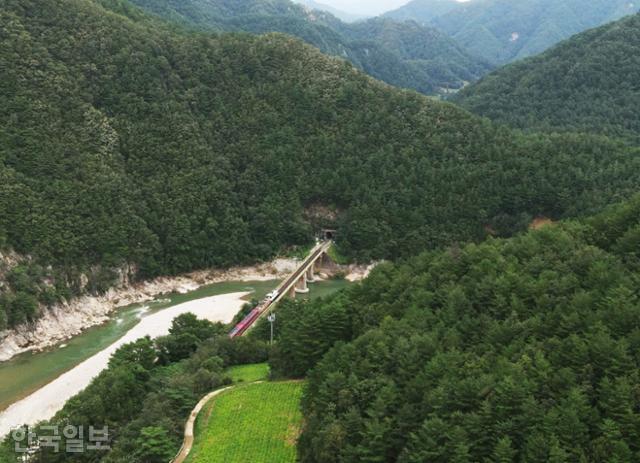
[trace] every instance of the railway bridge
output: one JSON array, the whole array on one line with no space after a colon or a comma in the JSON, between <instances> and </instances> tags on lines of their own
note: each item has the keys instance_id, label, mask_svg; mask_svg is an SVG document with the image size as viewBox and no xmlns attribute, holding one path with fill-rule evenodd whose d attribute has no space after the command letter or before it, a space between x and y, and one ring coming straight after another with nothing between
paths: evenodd
<instances>
[{"instance_id":1,"label":"railway bridge","mask_svg":"<svg viewBox=\"0 0 640 463\"><path fill-rule=\"evenodd\" d=\"M310 292L308 284L315 281L316 268L326 264L330 259L327 253L332 244L331 240L326 240L317 244L292 274L283 281L267 298L262 301L240 322L236 325L229 335L232 339L243 335L261 318L272 311L276 304L285 297L290 297L294 298L299 293L304 294Z\"/></svg>"}]
</instances>

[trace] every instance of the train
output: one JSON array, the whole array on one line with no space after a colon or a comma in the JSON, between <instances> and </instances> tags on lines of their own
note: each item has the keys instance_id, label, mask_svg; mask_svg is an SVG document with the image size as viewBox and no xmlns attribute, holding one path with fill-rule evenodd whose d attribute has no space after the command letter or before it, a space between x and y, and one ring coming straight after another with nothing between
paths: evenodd
<instances>
[{"instance_id":1,"label":"train","mask_svg":"<svg viewBox=\"0 0 640 463\"><path fill-rule=\"evenodd\" d=\"M259 304L241 321L237 324L229 334L230 339L243 335L260 316L265 309L274 301L275 301L280 294L278 290L274 290L268 294L264 300Z\"/></svg>"},{"instance_id":2,"label":"train","mask_svg":"<svg viewBox=\"0 0 640 463\"><path fill-rule=\"evenodd\" d=\"M262 305L259 305L251 311L244 319L237 324L229 334L229 337L234 338L242 335L255 321L259 317L262 312Z\"/></svg>"}]
</instances>

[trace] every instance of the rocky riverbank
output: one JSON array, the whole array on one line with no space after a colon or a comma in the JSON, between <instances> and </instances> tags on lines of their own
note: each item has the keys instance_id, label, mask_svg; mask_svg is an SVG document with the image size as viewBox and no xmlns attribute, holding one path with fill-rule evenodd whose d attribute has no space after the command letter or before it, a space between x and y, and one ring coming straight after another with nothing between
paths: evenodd
<instances>
[{"instance_id":1,"label":"rocky riverbank","mask_svg":"<svg viewBox=\"0 0 640 463\"><path fill-rule=\"evenodd\" d=\"M298 261L294 259L277 259L269 263L246 267L238 267L225 270L213 270L199 271L175 277L161 277L149 281L132 284L126 283L114 288L99 296L84 296L47 309L36 322L23 325L15 329L0 332L0 362L8 360L18 354L30 351L40 351L54 346L79 334L89 328L106 322L115 309L132 304L150 301L164 294L176 293L187 293L205 285L229 281L261 281L284 278L295 270ZM365 278L374 266L337 266L335 270L344 274L349 281L356 281Z\"/></svg>"},{"instance_id":2,"label":"rocky riverbank","mask_svg":"<svg viewBox=\"0 0 640 463\"><path fill-rule=\"evenodd\" d=\"M127 284L114 288L99 296L85 296L45 309L43 314L36 322L23 325L15 329L0 332L0 361L5 361L21 353L46 349L67 340L89 328L106 322L113 311L120 307L152 300L164 294L190 292L204 285L229 281L260 281L283 278L294 270L297 262L292 259L277 259L272 262L250 267L239 267L226 270L214 270L200 271L174 277L162 277L134 284Z\"/></svg>"}]
</instances>

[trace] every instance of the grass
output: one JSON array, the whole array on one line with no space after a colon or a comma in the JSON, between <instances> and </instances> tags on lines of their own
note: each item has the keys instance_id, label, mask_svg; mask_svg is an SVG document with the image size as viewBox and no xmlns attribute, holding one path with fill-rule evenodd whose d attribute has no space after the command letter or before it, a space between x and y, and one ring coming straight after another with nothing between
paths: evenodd
<instances>
[{"instance_id":1,"label":"grass","mask_svg":"<svg viewBox=\"0 0 640 463\"><path fill-rule=\"evenodd\" d=\"M197 431L195 444L188 461L192 463L244 463L248 462L271 463L292 463L296 461L296 442L301 428L302 416L300 410L303 382L262 382L239 386L222 394L211 401L203 412Z\"/></svg>"},{"instance_id":2,"label":"grass","mask_svg":"<svg viewBox=\"0 0 640 463\"><path fill-rule=\"evenodd\" d=\"M227 370L227 373L234 383L246 383L265 380L268 379L269 371L269 366L265 362L260 364L241 365L232 367Z\"/></svg>"},{"instance_id":3,"label":"grass","mask_svg":"<svg viewBox=\"0 0 640 463\"><path fill-rule=\"evenodd\" d=\"M344 256L340 254L335 244L334 243L327 251L327 255L336 263L340 265L346 265L350 263L348 259Z\"/></svg>"}]
</instances>

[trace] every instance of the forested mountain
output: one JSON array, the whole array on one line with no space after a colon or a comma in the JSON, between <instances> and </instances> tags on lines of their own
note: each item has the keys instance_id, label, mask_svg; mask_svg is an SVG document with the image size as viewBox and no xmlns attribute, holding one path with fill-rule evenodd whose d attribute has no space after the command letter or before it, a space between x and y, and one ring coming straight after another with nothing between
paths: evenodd
<instances>
[{"instance_id":1,"label":"forested mountain","mask_svg":"<svg viewBox=\"0 0 640 463\"><path fill-rule=\"evenodd\" d=\"M363 284L323 302L301 303L279 309L280 335L271 363L277 374L300 375L311 370L303 404L306 425L299 444L300 462L312 463L379 461L408 463L491 462L635 462L640 460L640 301L637 289L640 281L640 196L586 222L550 225L518 237L428 253L399 264L382 264Z\"/></svg>"},{"instance_id":2,"label":"forested mountain","mask_svg":"<svg viewBox=\"0 0 640 463\"><path fill-rule=\"evenodd\" d=\"M462 7L461 3L455 0L414 0L397 9L386 13L382 16L401 21L405 21L412 20L424 25L428 24L435 19L456 9Z\"/></svg>"},{"instance_id":3,"label":"forested mountain","mask_svg":"<svg viewBox=\"0 0 640 463\"><path fill-rule=\"evenodd\" d=\"M226 19L237 18L257 16L283 16L300 19L306 19L305 8L288 0L189 0L185 1L171 0L136 0L132 2L143 9L168 19L181 21L188 24L213 28L223 30ZM327 13L326 17L330 20L337 20Z\"/></svg>"},{"instance_id":4,"label":"forested mountain","mask_svg":"<svg viewBox=\"0 0 640 463\"><path fill-rule=\"evenodd\" d=\"M506 67L495 72L456 96L457 101L470 110L499 122L522 128L551 131L581 131L622 137L636 144L640 144L640 15L636 14L627 18L575 36L543 54Z\"/></svg>"},{"instance_id":5,"label":"forested mountain","mask_svg":"<svg viewBox=\"0 0 640 463\"><path fill-rule=\"evenodd\" d=\"M421 0L415 0L392 14L394 18L403 17L416 20L424 24L438 28L454 38L468 50L496 65L502 64L537 54L572 35L640 11L640 3L627 0L472 0L436 17L422 15ZM430 7L432 2L428 1L426 7ZM446 1L443 6L447 7Z\"/></svg>"},{"instance_id":6,"label":"forested mountain","mask_svg":"<svg viewBox=\"0 0 640 463\"><path fill-rule=\"evenodd\" d=\"M312 0L295 0L296 2L304 5L309 8L313 10L325 11L330 13L342 21L347 22L354 22L360 20L366 19L366 16L355 14L349 13L338 9L326 4Z\"/></svg>"},{"instance_id":7,"label":"forested mountain","mask_svg":"<svg viewBox=\"0 0 640 463\"><path fill-rule=\"evenodd\" d=\"M425 94L437 94L460 88L466 82L476 80L491 69L488 63L471 55L446 35L434 29L415 24L403 24L388 20L374 19L364 23L346 24L326 12L310 10L286 0L139 0L131 1L148 11L169 19L201 28L219 31L241 31L260 34L272 32L282 32L299 38L317 47L325 53L347 59L370 75L398 87L414 89ZM415 44L409 47L405 45L397 46L398 42Z\"/></svg>"},{"instance_id":8,"label":"forested mountain","mask_svg":"<svg viewBox=\"0 0 640 463\"><path fill-rule=\"evenodd\" d=\"M539 462L632 463L640 459L640 302L637 289L640 278L640 196L583 222L553 224L511 239L500 239L426 253L395 264L383 263L365 281L325 300L287 302L278 306L277 342L269 358L274 374L295 377L310 372L303 402L305 428L298 445L300 461L318 463L378 461L410 463ZM174 321L170 335L155 342L144 338L117 351L107 369L84 391L69 401L51 422L57 424L72 423L110 428L110 451L63 454L43 447L36 456L40 463L122 462L161 463L170 460L180 446L184 419L201 395L227 382L224 366L261 361L269 354L259 326L248 337L230 340L222 327L184 315ZM13 451L14 443L9 437L0 448L0 459Z\"/></svg>"},{"instance_id":9,"label":"forested mountain","mask_svg":"<svg viewBox=\"0 0 640 463\"><path fill-rule=\"evenodd\" d=\"M470 55L461 47L433 28L426 28L412 21L402 23L382 18L375 18L364 22L360 22L341 28L342 34L350 38L355 45L354 54L360 52L362 66L369 74L374 75L382 68L391 75L393 71L390 63L379 62L377 58L374 65L368 64L371 57L371 50L368 44L372 42L382 50L389 50L412 70L408 81L399 85L406 88L414 88L416 82L429 81L435 86L432 92L440 93L458 89L465 84L476 80L487 73L491 67Z\"/></svg>"},{"instance_id":10,"label":"forested mountain","mask_svg":"<svg viewBox=\"0 0 640 463\"><path fill-rule=\"evenodd\" d=\"M297 40L281 35L210 35L174 30L121 0L5 0L0 10L4 45L0 53L0 235L1 251L14 250L20 258L1 261L0 329L37 318L39 308L81 292L106 290L123 273L135 278L266 260L288 245L310 242L315 225L305 212L320 206L338 217L327 224L339 227L341 252L353 259L394 258L457 241L478 240L490 234L505 235L524 228L538 214L558 218L591 212L632 193L640 182L639 152L602 137L563 135L524 135L494 125L452 105L431 100L415 93L396 90L367 77L342 60L330 58Z\"/></svg>"}]
</instances>

